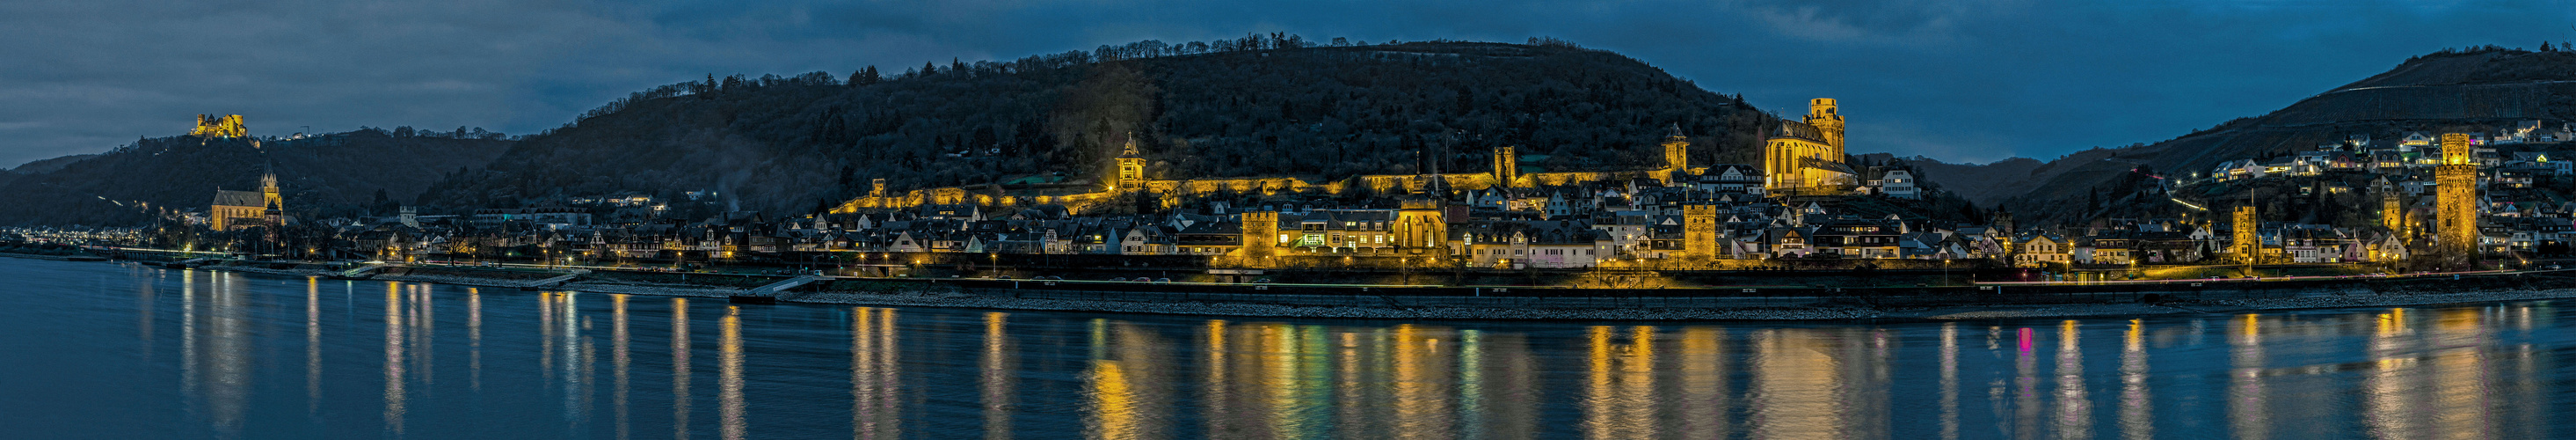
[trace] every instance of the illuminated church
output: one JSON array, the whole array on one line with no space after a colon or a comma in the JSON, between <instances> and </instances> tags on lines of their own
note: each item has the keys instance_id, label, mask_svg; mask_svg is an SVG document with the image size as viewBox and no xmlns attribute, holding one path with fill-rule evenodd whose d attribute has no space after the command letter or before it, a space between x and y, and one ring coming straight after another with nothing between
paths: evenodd
<instances>
[{"instance_id":1,"label":"illuminated church","mask_svg":"<svg viewBox=\"0 0 2576 440\"><path fill-rule=\"evenodd\" d=\"M1767 193L1774 195L1818 194L1832 194L1856 185L1855 173L1844 163L1844 118L1838 114L1835 98L1817 98L1811 100L1810 111L1802 121L1782 121L1781 126L1765 142L1763 159Z\"/></svg>"},{"instance_id":2,"label":"illuminated church","mask_svg":"<svg viewBox=\"0 0 2576 440\"><path fill-rule=\"evenodd\" d=\"M246 191L218 190L209 210L208 220L211 230L226 231L258 226L267 226L281 222L282 201L275 174L263 174L261 191Z\"/></svg>"}]
</instances>

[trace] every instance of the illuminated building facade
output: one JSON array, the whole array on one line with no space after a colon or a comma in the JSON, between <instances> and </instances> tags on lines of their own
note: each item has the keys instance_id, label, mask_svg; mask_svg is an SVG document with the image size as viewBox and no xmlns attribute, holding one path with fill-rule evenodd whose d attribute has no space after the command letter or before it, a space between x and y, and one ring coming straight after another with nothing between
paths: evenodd
<instances>
[{"instance_id":1,"label":"illuminated building facade","mask_svg":"<svg viewBox=\"0 0 2576 440\"><path fill-rule=\"evenodd\" d=\"M273 173L263 174L261 191L242 191L218 190L215 198L211 204L208 217L209 227L214 230L225 231L270 224L274 210L282 210L282 200L276 178Z\"/></svg>"},{"instance_id":2,"label":"illuminated building facade","mask_svg":"<svg viewBox=\"0 0 2576 440\"><path fill-rule=\"evenodd\" d=\"M1711 205L1691 205L1683 207L1684 215L1684 248L1686 256L1696 258L1715 258L1719 252L1719 228L1716 207Z\"/></svg>"},{"instance_id":3,"label":"illuminated building facade","mask_svg":"<svg viewBox=\"0 0 2576 440\"><path fill-rule=\"evenodd\" d=\"M2259 224L2254 206L2241 206L2236 209L2233 219L2232 247L2237 255L2239 261L2246 264L2258 263L2262 248L2260 239L2258 235Z\"/></svg>"},{"instance_id":4,"label":"illuminated building facade","mask_svg":"<svg viewBox=\"0 0 2576 440\"><path fill-rule=\"evenodd\" d=\"M2438 220L2437 248L2442 255L2452 258L2475 258L2478 248L2477 241L2480 235L2478 231L2475 204L2476 199L2477 161L2473 154L2468 134L2447 133L2442 135L2441 163L2436 169Z\"/></svg>"},{"instance_id":5,"label":"illuminated building facade","mask_svg":"<svg viewBox=\"0 0 2576 440\"><path fill-rule=\"evenodd\" d=\"M1836 100L1829 98L1812 99L1810 113L1801 121L1782 121L1780 128L1765 142L1764 163L1767 194L1786 195L1804 192L1817 192L1822 189L1853 184L1854 173L1844 163L1844 119L1838 112Z\"/></svg>"},{"instance_id":6,"label":"illuminated building facade","mask_svg":"<svg viewBox=\"0 0 2576 440\"><path fill-rule=\"evenodd\" d=\"M1279 219L1277 212L1255 211L1242 213L1240 229L1242 236L1240 247L1242 256L1248 258L1263 258L1275 255L1275 248L1281 238L1277 230Z\"/></svg>"},{"instance_id":7,"label":"illuminated building facade","mask_svg":"<svg viewBox=\"0 0 2576 440\"><path fill-rule=\"evenodd\" d=\"M1421 253L1431 249L1445 249L1447 244L1447 230L1441 201L1431 197L1414 196L1402 201L1391 229L1395 246L1416 253Z\"/></svg>"},{"instance_id":8,"label":"illuminated building facade","mask_svg":"<svg viewBox=\"0 0 2576 440\"><path fill-rule=\"evenodd\" d=\"M1673 182L1676 178L1699 174L1698 170L1690 169L1688 160L1690 143L1676 124L1669 127L1666 139L1662 144L1666 167L1655 174L1659 180L1667 184Z\"/></svg>"},{"instance_id":9,"label":"illuminated building facade","mask_svg":"<svg viewBox=\"0 0 2576 440\"><path fill-rule=\"evenodd\" d=\"M197 117L196 128L189 134L193 136L215 138L224 138L247 137L247 132L243 122L243 117L239 115L228 115L216 118L211 115L202 114Z\"/></svg>"},{"instance_id":10,"label":"illuminated building facade","mask_svg":"<svg viewBox=\"0 0 2576 440\"><path fill-rule=\"evenodd\" d=\"M1144 178L1144 160L1139 152L1135 141L1131 135L1124 145L1123 153L1115 159L1116 174L1116 181L1115 186L1111 187L1111 191L1136 191L1145 189Z\"/></svg>"},{"instance_id":11,"label":"illuminated building facade","mask_svg":"<svg viewBox=\"0 0 2576 440\"><path fill-rule=\"evenodd\" d=\"M1522 173L1517 164L1523 159L1512 145L1494 148L1489 171L1476 173L1385 175L1362 175L1336 181L1317 182L1295 177L1258 177L1152 180L1145 177L1146 161L1132 136L1110 166L1105 185L1093 186L1003 190L1000 185L919 189L898 193L889 192L879 179L868 194L846 200L826 212L844 214L877 209L900 209L939 204L970 204L1000 206L1060 204L1075 212L1086 211L1088 205L1118 200L1117 195L1133 192L1155 192L1160 198L1154 201L1166 208L1178 207L1182 197L1222 194L1253 194L1310 193L1337 194L1362 187L1379 195L1429 190L1437 181L1441 191L1574 185L1631 178L1652 178L1667 183L1705 170L1688 167L1689 142L1674 124L1663 144L1665 165L1648 169ZM1832 157L1839 169L1839 147ZM1832 125L1839 140L1839 120Z\"/></svg>"},{"instance_id":12,"label":"illuminated building facade","mask_svg":"<svg viewBox=\"0 0 2576 440\"><path fill-rule=\"evenodd\" d=\"M2384 177L2377 182L2375 190L2382 195L2380 213L2383 228L2387 229L2393 234L2401 238L2409 236L2408 226L2405 216L2404 206L2397 191Z\"/></svg>"}]
</instances>

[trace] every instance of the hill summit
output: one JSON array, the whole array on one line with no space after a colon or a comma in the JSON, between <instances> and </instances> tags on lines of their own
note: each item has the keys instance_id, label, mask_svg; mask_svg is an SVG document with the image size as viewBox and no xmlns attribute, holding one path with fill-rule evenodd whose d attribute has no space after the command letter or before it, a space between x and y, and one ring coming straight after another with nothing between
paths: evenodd
<instances>
[{"instance_id":1,"label":"hill summit","mask_svg":"<svg viewBox=\"0 0 2576 440\"><path fill-rule=\"evenodd\" d=\"M483 170L452 176L429 189L422 202L447 207L536 205L587 194L716 190L742 209L806 213L865 193L876 178L897 189L1013 182L1048 183L1099 182L1128 139L1136 140L1151 177L1292 176L1332 180L1356 175L1483 171L1493 147L1516 146L1526 168L1603 168L1662 164L1658 144L1673 125L1692 136L1694 163L1755 163L1762 129L1778 122L1734 97L1712 93L1631 58L1550 40L1529 44L1434 42L1375 45L1313 45L1290 37L1175 45L1152 41L1001 62L933 64L886 76L873 66L845 77L819 72L791 77L717 77L657 87L604 106L561 128L525 138Z\"/></svg>"},{"instance_id":2,"label":"hill summit","mask_svg":"<svg viewBox=\"0 0 2576 440\"><path fill-rule=\"evenodd\" d=\"M2040 165L2021 160L1999 162L1990 170L1934 170L1925 180L1948 183L1956 179L1986 180L2005 179L2028 184L1993 186L1990 191L1962 192L1980 203L2000 203L2008 210L2030 213L2022 218L2038 222L2078 222L2116 212L2060 208L2086 205L2086 200L2117 201L2125 194L2102 194L2136 187L2133 170L2187 177L2227 161L2274 157L2355 139L2394 142L2409 132L2485 133L2526 121L2576 122L2576 52L2552 50L2530 51L2487 46L2462 50L2446 50L2409 59L2389 71L2323 92L2264 115L2237 119L2157 143L2080 151Z\"/></svg>"}]
</instances>

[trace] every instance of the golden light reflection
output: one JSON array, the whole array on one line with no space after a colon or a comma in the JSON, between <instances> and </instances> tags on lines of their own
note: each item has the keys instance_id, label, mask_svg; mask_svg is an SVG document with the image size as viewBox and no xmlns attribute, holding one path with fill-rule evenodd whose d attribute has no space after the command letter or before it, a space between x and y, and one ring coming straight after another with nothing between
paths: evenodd
<instances>
[{"instance_id":1,"label":"golden light reflection","mask_svg":"<svg viewBox=\"0 0 2576 440\"><path fill-rule=\"evenodd\" d=\"M1446 355L1442 337L1446 335L1446 329L1426 329L1410 324L1402 324L1395 327L1393 363L1397 412L1395 436L1399 438L1418 438L1425 439L1453 437L1450 401L1451 358Z\"/></svg>"},{"instance_id":2,"label":"golden light reflection","mask_svg":"<svg viewBox=\"0 0 2576 440\"><path fill-rule=\"evenodd\" d=\"M852 309L851 348L852 414L853 438L864 439L901 438L900 353L896 331L897 311L887 308L857 307ZM998 331L998 328L988 328L988 332Z\"/></svg>"},{"instance_id":3,"label":"golden light reflection","mask_svg":"<svg viewBox=\"0 0 2576 440\"><path fill-rule=\"evenodd\" d=\"M688 297L673 297L672 301L671 336L673 409L674 439L686 439L690 437L689 423L692 410L690 358L691 352L688 312Z\"/></svg>"},{"instance_id":4,"label":"golden light reflection","mask_svg":"<svg viewBox=\"0 0 2576 440\"><path fill-rule=\"evenodd\" d=\"M2228 392L2228 409L2231 428L2235 437L2251 439L2268 438L2271 429L2267 395L2263 374L2267 360L2262 342L2260 315L2246 314L2236 323L2237 329L2230 341L2233 346L2231 356L2230 386Z\"/></svg>"},{"instance_id":5,"label":"golden light reflection","mask_svg":"<svg viewBox=\"0 0 2576 440\"><path fill-rule=\"evenodd\" d=\"M1005 329L1009 314L1000 312L986 312L985 317L985 351L982 363L981 387L985 422L985 438L998 440L1012 438L1012 415L1016 406L1015 381L1018 365L1014 348Z\"/></svg>"},{"instance_id":6,"label":"golden light reflection","mask_svg":"<svg viewBox=\"0 0 2576 440\"><path fill-rule=\"evenodd\" d=\"M631 438L631 418L629 405L630 389L630 345L629 320L627 304L629 296L612 294L612 316L613 416L615 420L615 436L620 439Z\"/></svg>"},{"instance_id":7,"label":"golden light reflection","mask_svg":"<svg viewBox=\"0 0 2576 440\"><path fill-rule=\"evenodd\" d=\"M1334 425L1339 437L1350 438L1385 431L1365 425L1371 419L1365 417L1359 406L1366 402L1382 400L1363 394L1378 389L1369 385L1362 369L1360 335L1350 329L1334 332L1335 344L1333 351L1334 367L1332 375L1335 379L1332 395L1336 398L1333 407L1337 410Z\"/></svg>"},{"instance_id":8,"label":"golden light reflection","mask_svg":"<svg viewBox=\"0 0 2576 440\"><path fill-rule=\"evenodd\" d=\"M2433 422L2432 432L2436 437L2469 439L2498 438L2495 421L2494 381L2489 375L2486 355L2479 349L2491 343L2482 310L2464 308L2441 311L2433 336L2439 347L2446 347L2433 352L2430 366Z\"/></svg>"},{"instance_id":9,"label":"golden light reflection","mask_svg":"<svg viewBox=\"0 0 2576 440\"><path fill-rule=\"evenodd\" d=\"M1675 434L1687 438L1724 438L1730 435L1723 415L1729 405L1729 387L1725 375L1727 358L1722 350L1726 336L1723 329L1712 327L1689 327L1682 330L1680 354L1674 359L1681 364L1681 394L1675 414L1683 419Z\"/></svg>"},{"instance_id":10,"label":"golden light reflection","mask_svg":"<svg viewBox=\"0 0 2576 440\"><path fill-rule=\"evenodd\" d=\"M740 306L727 306L727 313L720 321L721 330L719 368L720 375L719 418L722 439L733 440L745 438L749 423L745 420L744 383L742 368L744 357L740 326Z\"/></svg>"},{"instance_id":11,"label":"golden light reflection","mask_svg":"<svg viewBox=\"0 0 2576 440\"><path fill-rule=\"evenodd\" d=\"M1157 438L1164 435L1160 406L1166 402L1155 367L1159 361L1154 350L1163 345L1147 331L1128 323L1096 319L1091 322L1093 352L1102 354L1092 359L1085 386L1087 416L1085 420L1086 435L1090 438L1113 439Z\"/></svg>"},{"instance_id":12,"label":"golden light reflection","mask_svg":"<svg viewBox=\"0 0 2576 440\"><path fill-rule=\"evenodd\" d=\"M1222 438L1249 428L1238 424L1239 418L1235 414L1232 382L1235 378L1229 376L1229 347L1227 343L1228 322L1224 320L1207 320L1202 329L1202 338L1207 342L1203 348L1202 358L1206 361L1202 368L1203 378L1201 387L1205 395L1200 406L1204 414L1206 436L1210 438Z\"/></svg>"},{"instance_id":13,"label":"golden light reflection","mask_svg":"<svg viewBox=\"0 0 2576 440\"><path fill-rule=\"evenodd\" d=\"M411 284L408 296L406 321L411 327L406 333L412 340L407 349L412 355L410 361L415 365L414 372L426 385L434 385L434 338L435 334L432 290L435 285L425 284Z\"/></svg>"},{"instance_id":14,"label":"golden light reflection","mask_svg":"<svg viewBox=\"0 0 2576 440\"><path fill-rule=\"evenodd\" d=\"M1955 322L1944 322L1941 328L1939 401L1941 424L1940 438L1947 440L1959 439L1960 428L1959 411L1959 349L1957 343L1957 326Z\"/></svg>"},{"instance_id":15,"label":"golden light reflection","mask_svg":"<svg viewBox=\"0 0 2576 440\"><path fill-rule=\"evenodd\" d=\"M2060 341L2056 364L2057 384L2057 408L2055 434L2060 438L2089 438L2091 432L2091 406L2083 375L2083 358L2080 346L2080 324L2073 320L2064 320L2060 327Z\"/></svg>"},{"instance_id":16,"label":"golden light reflection","mask_svg":"<svg viewBox=\"0 0 2576 440\"><path fill-rule=\"evenodd\" d=\"M383 321L385 326L384 345L384 408L382 416L386 429L396 436L401 436L405 429L404 422L407 402L404 347L405 339L403 324L405 320L401 308L401 283L389 281L384 301Z\"/></svg>"},{"instance_id":17,"label":"golden light reflection","mask_svg":"<svg viewBox=\"0 0 2576 440\"><path fill-rule=\"evenodd\" d=\"M253 372L250 319L240 278L229 273L209 272L205 289L198 289L191 283L183 287L183 379L185 390L197 400L198 409L218 434L235 435L241 430L245 416L245 405L250 397L250 377Z\"/></svg>"},{"instance_id":18,"label":"golden light reflection","mask_svg":"<svg viewBox=\"0 0 2576 440\"><path fill-rule=\"evenodd\" d=\"M2417 392L2425 388L2416 359L2410 356L2416 348L2408 336L2413 333L2409 328L2406 309L2399 308L2375 315L2374 331L2365 345L2365 355L2372 360L2372 368L2361 375L2363 423L2375 438L2427 438L2422 420L2423 414L2415 399Z\"/></svg>"},{"instance_id":19,"label":"golden light reflection","mask_svg":"<svg viewBox=\"0 0 2576 440\"><path fill-rule=\"evenodd\" d=\"M319 323L319 299L317 278L308 278L305 306L306 385L308 409L308 417L319 415L318 411L321 392L321 329Z\"/></svg>"},{"instance_id":20,"label":"golden light reflection","mask_svg":"<svg viewBox=\"0 0 2576 440\"><path fill-rule=\"evenodd\" d=\"M469 347L469 380L471 390L479 393L481 389L482 355L482 319L479 289L473 288L467 288L467 297L468 327Z\"/></svg>"},{"instance_id":21,"label":"golden light reflection","mask_svg":"<svg viewBox=\"0 0 2576 440\"><path fill-rule=\"evenodd\" d=\"M1846 438L1851 415L1846 407L1838 403L1835 393L1844 387L1837 372L1842 368L1841 361L1825 353L1832 348L1816 330L1795 328L1761 330L1752 335L1754 358L1750 367L1754 374L1748 420L1753 435L1762 438Z\"/></svg>"},{"instance_id":22,"label":"golden light reflection","mask_svg":"<svg viewBox=\"0 0 2576 440\"><path fill-rule=\"evenodd\" d=\"M2123 438L2132 440L2153 438L2152 399L2148 389L2148 371L2147 356L2143 342L2143 320L2131 319L2125 333L2120 367L2122 386L2119 415Z\"/></svg>"}]
</instances>

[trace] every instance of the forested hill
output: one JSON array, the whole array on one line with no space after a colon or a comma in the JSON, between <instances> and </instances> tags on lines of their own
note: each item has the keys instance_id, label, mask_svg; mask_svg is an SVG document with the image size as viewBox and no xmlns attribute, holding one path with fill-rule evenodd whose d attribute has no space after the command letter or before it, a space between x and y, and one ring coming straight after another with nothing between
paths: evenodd
<instances>
[{"instance_id":1,"label":"forested hill","mask_svg":"<svg viewBox=\"0 0 2576 440\"><path fill-rule=\"evenodd\" d=\"M2489 133L2516 122L2538 119L2555 123L2576 120L2576 52L2557 50L2529 51L2488 46L2463 50L2446 50L2409 59L2389 71L2312 96L2265 115L2241 118L2162 142L2119 148L2081 151L2037 167L2014 162L2021 179L2038 183L2014 188L2028 193L1998 193L1979 200L2012 199L2002 205L2034 223L2070 223L2108 217L2146 217L2160 214L2132 210L2158 204L2125 202L2139 186L2132 170L2175 175L2204 172L2222 161L2276 157L2361 134L2380 140L2395 139L2407 131ZM1946 182L1945 177L1934 173L1925 180Z\"/></svg>"},{"instance_id":2,"label":"forested hill","mask_svg":"<svg viewBox=\"0 0 2576 440\"><path fill-rule=\"evenodd\" d=\"M406 127L393 131L366 129L303 141L273 141L257 146L243 138L203 139L191 136L145 139L103 154L70 156L31 163L0 175L0 193L8 195L0 206L0 225L136 225L151 221L147 212L207 210L217 189L258 190L260 174L271 169L279 176L288 212L301 217L316 218L391 213L393 206L412 199L434 182L490 162L507 148L509 141L458 134L418 134Z\"/></svg>"},{"instance_id":3,"label":"forested hill","mask_svg":"<svg viewBox=\"0 0 2576 440\"><path fill-rule=\"evenodd\" d=\"M1332 179L1358 174L1483 171L1492 146L1515 145L1524 157L1546 156L1530 166L1546 169L1590 169L1661 164L1657 142L1674 123L1695 138L1694 163L1755 163L1761 128L1772 119L1730 96L1713 93L1632 58L1548 40L1538 45L1439 42L1378 45L1319 45L1276 35L1208 43L1167 44L1153 41L1009 61L926 65L887 75L871 66L855 74L709 78L640 92L591 112L570 125L524 139L486 169L445 179L422 198L434 208L544 204L563 197L624 191L720 190L746 210L802 212L864 192L870 179L883 178L899 189L1011 181L1097 180L1130 132L1136 134L1153 178L1290 175Z\"/></svg>"}]
</instances>

